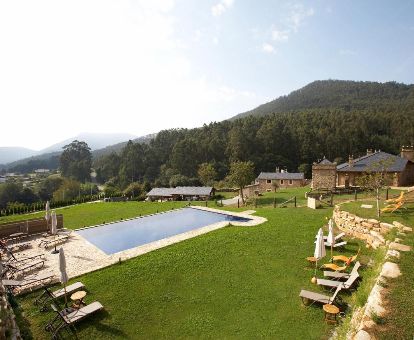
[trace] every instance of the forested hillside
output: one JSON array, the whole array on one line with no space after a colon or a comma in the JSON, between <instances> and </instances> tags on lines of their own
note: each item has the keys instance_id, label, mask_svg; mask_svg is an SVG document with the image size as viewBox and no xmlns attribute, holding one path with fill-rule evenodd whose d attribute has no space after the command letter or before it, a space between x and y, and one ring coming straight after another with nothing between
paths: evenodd
<instances>
[{"instance_id":1,"label":"forested hillside","mask_svg":"<svg viewBox=\"0 0 414 340\"><path fill-rule=\"evenodd\" d=\"M331 99L326 98L322 101L320 92L309 91L295 92L301 103L319 103L328 107L298 110L289 112L250 116L240 119L209 124L199 128L161 131L149 144L139 144L129 143L120 155L112 154L96 160L95 164L100 180L105 182L109 180L122 188L134 181L142 182L146 181L158 185L176 185L197 184L197 169L201 163L212 163L217 173L217 180L223 179L227 173L231 162L237 160L254 162L256 171L274 171L276 166L285 167L290 171L309 168L313 162L325 156L332 160L336 158L346 159L350 153L356 156L365 152L367 148L379 149L395 154L399 152L401 145L412 143L414 139L414 105L413 86L390 83L384 85L382 92L380 83L357 83L353 91L349 88L341 99L340 90L342 82L328 81L310 84L310 88L324 88L333 95ZM364 93L373 93L379 100L370 102L364 99ZM348 103L347 107L331 109L330 105L337 103ZM366 89L361 91L361 84Z\"/></svg>"},{"instance_id":2,"label":"forested hillside","mask_svg":"<svg viewBox=\"0 0 414 340\"><path fill-rule=\"evenodd\" d=\"M297 111L312 109L337 109L345 111L364 110L380 111L389 110L403 110L414 105L414 85L408 85L391 82L386 83L368 82L361 82L337 80L328 80L324 81L315 81L296 91L294 91L288 95L280 97L268 103L262 105L252 110L238 115L231 119L241 118L251 115L264 115L274 113Z\"/></svg>"}]
</instances>

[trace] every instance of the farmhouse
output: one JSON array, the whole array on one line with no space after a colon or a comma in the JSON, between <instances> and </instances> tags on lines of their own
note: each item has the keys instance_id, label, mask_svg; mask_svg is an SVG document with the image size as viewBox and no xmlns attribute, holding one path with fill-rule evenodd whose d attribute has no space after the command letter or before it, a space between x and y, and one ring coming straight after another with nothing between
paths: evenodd
<instances>
[{"instance_id":1,"label":"farmhouse","mask_svg":"<svg viewBox=\"0 0 414 340\"><path fill-rule=\"evenodd\" d=\"M327 189L331 190L337 187L343 187L358 186L358 179L368 172L374 173L379 172L386 173L391 181L391 186L409 186L414 185L414 146L403 146L400 156L390 154L379 150L374 152L368 148L366 155L355 159L350 155L348 162L337 165L324 158L321 162L312 164L312 189Z\"/></svg>"},{"instance_id":2,"label":"farmhouse","mask_svg":"<svg viewBox=\"0 0 414 340\"><path fill-rule=\"evenodd\" d=\"M214 196L215 190L213 187L178 187L174 188L154 188L149 192L147 194L148 199L152 201L157 200L207 200L213 196Z\"/></svg>"},{"instance_id":3,"label":"farmhouse","mask_svg":"<svg viewBox=\"0 0 414 340\"><path fill-rule=\"evenodd\" d=\"M261 192L269 191L273 191L276 186L280 188L296 187L300 187L305 184L304 173L290 173L284 170L280 171L282 172L276 171L278 172L261 172L257 178L255 182L258 186L258 190Z\"/></svg>"}]
</instances>

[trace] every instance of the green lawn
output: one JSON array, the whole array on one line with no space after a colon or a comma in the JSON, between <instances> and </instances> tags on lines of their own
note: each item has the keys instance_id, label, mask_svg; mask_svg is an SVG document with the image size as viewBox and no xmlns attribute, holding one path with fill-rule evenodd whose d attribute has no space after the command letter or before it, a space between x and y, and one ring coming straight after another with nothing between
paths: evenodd
<instances>
[{"instance_id":1,"label":"green lawn","mask_svg":"<svg viewBox=\"0 0 414 340\"><path fill-rule=\"evenodd\" d=\"M321 290L309 282L314 270L306 265L304 258L313 254L313 242L317 229L325 223L325 217L331 215L331 209L312 210L305 208L290 208L280 209L262 208L256 212L270 221L257 227L227 227L144 255L78 278L88 287L87 303L98 299L105 307L105 311L80 324L78 328L79 339L150 338L253 338L260 337L294 339L325 339L332 328L324 323L321 307L303 307L298 295L301 288ZM33 299L39 293L34 293L19 299L30 327L31 336L36 339L45 339L49 336L43 329L46 322L53 316L50 312L42 313L33 308ZM359 244L351 242L344 254L355 253Z\"/></svg>"},{"instance_id":2,"label":"green lawn","mask_svg":"<svg viewBox=\"0 0 414 340\"><path fill-rule=\"evenodd\" d=\"M109 202L87 203L56 209L56 213L64 215L64 224L65 228L73 229L100 224L106 222L110 222L142 215L169 210L182 207L188 204L188 202L164 202L160 203L154 202L139 202L134 201L130 202ZM31 218L35 218L44 217L45 212L40 212L35 214L13 215L0 218L0 223L3 223ZM205 202L193 202L190 204L205 205ZM209 202L208 205L215 208L215 202Z\"/></svg>"}]
</instances>

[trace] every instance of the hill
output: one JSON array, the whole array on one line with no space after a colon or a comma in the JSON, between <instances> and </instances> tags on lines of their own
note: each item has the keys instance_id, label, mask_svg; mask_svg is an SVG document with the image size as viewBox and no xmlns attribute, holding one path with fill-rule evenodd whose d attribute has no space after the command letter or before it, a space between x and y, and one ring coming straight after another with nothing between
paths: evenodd
<instances>
[{"instance_id":1,"label":"hill","mask_svg":"<svg viewBox=\"0 0 414 340\"><path fill-rule=\"evenodd\" d=\"M302 111L312 109L328 109L332 110L337 109L345 111L363 110L388 109L397 109L414 104L414 85L409 85L392 82L383 83L373 82L362 82L339 80L325 80L321 81L315 81L298 90L292 92L286 96L282 96L276 99L247 112L241 113L231 118L231 120L237 119L252 115L259 116L275 113Z\"/></svg>"},{"instance_id":2,"label":"hill","mask_svg":"<svg viewBox=\"0 0 414 340\"><path fill-rule=\"evenodd\" d=\"M19 159L26 158L36 154L36 151L34 150L29 149L21 147L0 147L0 164L4 164L9 163L15 161Z\"/></svg>"}]
</instances>

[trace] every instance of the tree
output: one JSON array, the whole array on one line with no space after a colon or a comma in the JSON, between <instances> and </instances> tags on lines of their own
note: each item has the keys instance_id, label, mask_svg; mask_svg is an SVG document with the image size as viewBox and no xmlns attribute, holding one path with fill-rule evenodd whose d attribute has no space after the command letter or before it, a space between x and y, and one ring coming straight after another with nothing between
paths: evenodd
<instances>
[{"instance_id":1,"label":"tree","mask_svg":"<svg viewBox=\"0 0 414 340\"><path fill-rule=\"evenodd\" d=\"M38 185L37 192L41 200L46 201L52 199L53 195L54 192L59 189L63 182L63 178L58 175L51 175L44 180Z\"/></svg>"},{"instance_id":2,"label":"tree","mask_svg":"<svg viewBox=\"0 0 414 340\"><path fill-rule=\"evenodd\" d=\"M243 190L245 186L251 183L254 178L254 164L250 160L246 162L235 162L231 163L230 168L230 172L228 176L228 179L230 183L236 186L240 189L240 195L244 204L244 199Z\"/></svg>"},{"instance_id":3,"label":"tree","mask_svg":"<svg viewBox=\"0 0 414 340\"><path fill-rule=\"evenodd\" d=\"M73 200L74 199L80 196L80 183L77 181L73 179L68 178L64 178L63 181L62 185L53 194L53 200L58 201L62 200L63 201Z\"/></svg>"},{"instance_id":4,"label":"tree","mask_svg":"<svg viewBox=\"0 0 414 340\"><path fill-rule=\"evenodd\" d=\"M129 184L127 188L123 191L123 194L132 198L142 196L143 192L144 194L143 185L137 182L132 182L134 183Z\"/></svg>"},{"instance_id":5,"label":"tree","mask_svg":"<svg viewBox=\"0 0 414 340\"><path fill-rule=\"evenodd\" d=\"M357 184L366 190L375 192L376 200L377 212L377 216L380 217L380 207L379 203L380 197L380 190L384 187L390 185L391 181L391 177L389 173L389 167L394 163L391 157L372 164L363 175L357 179Z\"/></svg>"},{"instance_id":6,"label":"tree","mask_svg":"<svg viewBox=\"0 0 414 340\"><path fill-rule=\"evenodd\" d=\"M299 165L298 170L299 172L304 173L305 178L311 178L312 176L312 168L310 164L306 163L303 163Z\"/></svg>"},{"instance_id":7,"label":"tree","mask_svg":"<svg viewBox=\"0 0 414 340\"><path fill-rule=\"evenodd\" d=\"M86 142L76 140L71 143L63 147L64 150L60 157L60 169L63 176L77 180L83 182L90 180L90 176L92 161L91 150Z\"/></svg>"},{"instance_id":8,"label":"tree","mask_svg":"<svg viewBox=\"0 0 414 340\"><path fill-rule=\"evenodd\" d=\"M202 184L206 186L213 186L215 180L217 176L217 173L214 167L211 163L201 163L198 169L198 176Z\"/></svg>"},{"instance_id":9,"label":"tree","mask_svg":"<svg viewBox=\"0 0 414 340\"><path fill-rule=\"evenodd\" d=\"M11 202L15 202L20 201L21 195L21 193L23 189L22 185L19 183L7 182L1 185L0 186L0 208L6 208L8 203Z\"/></svg>"}]
</instances>

